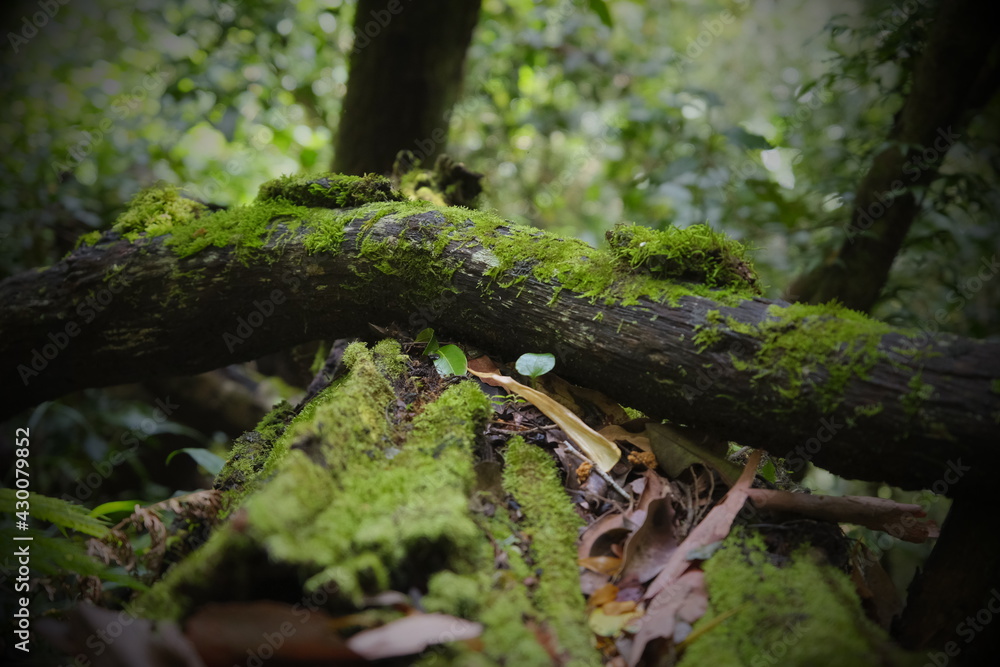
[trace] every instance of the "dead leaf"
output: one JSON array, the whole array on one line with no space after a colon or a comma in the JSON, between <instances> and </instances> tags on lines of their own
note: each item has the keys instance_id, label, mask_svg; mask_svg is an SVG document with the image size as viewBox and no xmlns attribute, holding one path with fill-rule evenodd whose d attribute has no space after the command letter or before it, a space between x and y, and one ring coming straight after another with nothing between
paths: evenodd
<instances>
[{"instance_id":1,"label":"dead leaf","mask_svg":"<svg viewBox=\"0 0 1000 667\"><path fill-rule=\"evenodd\" d=\"M688 570L665 586L661 592L649 603L644 617L639 621L641 625L634 637L632 651L629 657L629 666L633 667L639 662L648 643L656 639L662 638L675 644L683 641L690 632L691 626L706 612L708 599L702 570L695 568Z\"/></svg>"},{"instance_id":2,"label":"dead leaf","mask_svg":"<svg viewBox=\"0 0 1000 667\"><path fill-rule=\"evenodd\" d=\"M35 627L39 634L66 654L74 656L95 667L120 667L124 665L142 665L146 667L206 667L195 648L174 623L136 618L126 612L109 610L87 603L81 603L67 612L65 622L43 617L37 620ZM114 641L102 641L100 637L114 637Z\"/></svg>"},{"instance_id":3,"label":"dead leaf","mask_svg":"<svg viewBox=\"0 0 1000 667\"><path fill-rule=\"evenodd\" d=\"M753 481L761 456L761 451L757 450L751 454L743 471L736 483L719 502L690 533L680 546L672 553L664 567L647 589L645 598L649 599L654 597L685 572L691 564L687 557L690 551L701 548L724 539L729 533L733 522L748 498L748 491Z\"/></svg>"},{"instance_id":4,"label":"dead leaf","mask_svg":"<svg viewBox=\"0 0 1000 667\"><path fill-rule=\"evenodd\" d=\"M470 372L486 382L493 381L501 384L504 388L525 398L562 429L569 440L586 454L604 472L610 471L618 462L622 453L617 445L605 438L585 424L582 419L548 395L520 383L512 378L492 373L483 373L470 369Z\"/></svg>"},{"instance_id":5,"label":"dead leaf","mask_svg":"<svg viewBox=\"0 0 1000 667\"><path fill-rule=\"evenodd\" d=\"M611 424L620 423L628 420L628 415L620 405L599 391L574 385L556 375L548 374L538 378L538 387L554 397L582 418L589 419L592 423Z\"/></svg>"},{"instance_id":6,"label":"dead leaf","mask_svg":"<svg viewBox=\"0 0 1000 667\"><path fill-rule=\"evenodd\" d=\"M592 632L600 637L616 637L633 628L635 623L644 616L644 611L637 608L635 602L613 602L592 610L588 617L588 625Z\"/></svg>"},{"instance_id":7,"label":"dead leaf","mask_svg":"<svg viewBox=\"0 0 1000 667\"><path fill-rule=\"evenodd\" d=\"M230 667L234 664L243 664L248 658L248 652L265 651L270 656L268 664L282 665L295 661L341 661L336 664L362 664L361 656L349 648L334 628L337 620L321 611L313 611L301 605L292 605L270 601L255 601L234 603L213 603L202 606L185 624L185 634L197 649L207 667Z\"/></svg>"},{"instance_id":8,"label":"dead leaf","mask_svg":"<svg viewBox=\"0 0 1000 667\"><path fill-rule=\"evenodd\" d=\"M489 356L483 356L468 360L468 369L476 373L491 374L499 374L499 369ZM502 386L492 382L488 382L484 379L483 381L492 386Z\"/></svg>"},{"instance_id":9,"label":"dead leaf","mask_svg":"<svg viewBox=\"0 0 1000 667\"><path fill-rule=\"evenodd\" d=\"M646 518L640 527L629 536L624 547L622 570L618 573L622 580L644 583L657 575L665 565L669 557L677 547L678 541L673 529L674 515L671 497L667 496L653 500L646 512Z\"/></svg>"},{"instance_id":10,"label":"dead leaf","mask_svg":"<svg viewBox=\"0 0 1000 667\"><path fill-rule=\"evenodd\" d=\"M598 607L615 600L619 589L616 585L609 583L599 589L592 594L588 600L588 604L591 608Z\"/></svg>"},{"instance_id":11,"label":"dead leaf","mask_svg":"<svg viewBox=\"0 0 1000 667\"><path fill-rule=\"evenodd\" d=\"M621 566L621 559L613 556L593 556L579 559L579 565L584 568L598 573L610 576L614 575Z\"/></svg>"},{"instance_id":12,"label":"dead leaf","mask_svg":"<svg viewBox=\"0 0 1000 667\"><path fill-rule=\"evenodd\" d=\"M411 615L391 622L380 627L358 633L348 640L348 647L369 660L374 660L422 653L428 646L478 638L482 634L483 625L468 620L440 613Z\"/></svg>"},{"instance_id":13,"label":"dead leaf","mask_svg":"<svg viewBox=\"0 0 1000 667\"><path fill-rule=\"evenodd\" d=\"M700 463L717 471L726 483L732 486L740 475L740 467L724 457L727 447L726 443L694 429L684 429L667 424L647 423L646 430L651 448L660 466L670 478L675 478L692 465Z\"/></svg>"},{"instance_id":14,"label":"dead leaf","mask_svg":"<svg viewBox=\"0 0 1000 667\"><path fill-rule=\"evenodd\" d=\"M894 617L903 611L903 602L891 578L881 565L878 558L860 541L857 549L851 552L851 576L857 590L866 614L883 628L889 630Z\"/></svg>"},{"instance_id":15,"label":"dead leaf","mask_svg":"<svg viewBox=\"0 0 1000 667\"><path fill-rule=\"evenodd\" d=\"M614 424L601 428L598 432L609 440L614 441L626 441L644 452L651 452L650 447L649 438L644 432L636 433L627 430L620 425Z\"/></svg>"}]
</instances>

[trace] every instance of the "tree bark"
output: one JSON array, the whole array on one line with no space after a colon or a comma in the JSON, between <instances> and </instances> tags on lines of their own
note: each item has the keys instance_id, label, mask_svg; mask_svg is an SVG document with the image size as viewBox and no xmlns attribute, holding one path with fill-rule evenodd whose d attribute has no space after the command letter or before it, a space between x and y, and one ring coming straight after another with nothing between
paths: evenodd
<instances>
[{"instance_id":1,"label":"tree bark","mask_svg":"<svg viewBox=\"0 0 1000 667\"><path fill-rule=\"evenodd\" d=\"M989 480L1000 404L1000 345L941 334L932 340L918 332L897 330L865 320L856 326L871 347L861 355L871 363L854 367L848 350L856 341L845 317L813 307L795 306L814 314L786 322L787 304L751 297L728 307L707 296L681 296L676 303L641 295L629 306L608 292L600 298L583 298L565 287L552 268L545 278L543 249L562 248L588 258L583 272L609 258L585 244L493 220L493 228L471 241L469 216L486 214L414 204L389 203L355 212L309 209L327 217L297 225L285 217L274 218L270 239L250 260L233 246L215 247L178 259L165 236L140 236L134 243L108 236L94 247L82 248L48 269L21 274L0 283L0 358L4 359L3 416L75 390L172 375L197 373L315 339L366 335L369 323L398 323L414 332L433 325L438 334L510 359L524 352L554 351L560 376L599 389L623 404L800 462L808 459L840 475L947 493ZM330 229L334 217L344 234L338 250L309 250L308 235ZM498 272L497 242L525 241L523 257ZM829 328L845 339L801 350L795 335L818 336ZM624 266L618 284L634 277ZM785 354L796 363L781 365Z\"/></svg>"},{"instance_id":2,"label":"tree bark","mask_svg":"<svg viewBox=\"0 0 1000 667\"><path fill-rule=\"evenodd\" d=\"M921 206L922 192L938 177L938 169L951 146L960 138L970 110L989 101L997 89L996 42L994 27L1000 19L1000 5L969 0L942 3L926 45L913 74L912 87L887 138L888 147L876 156L871 168L858 187L849 224L845 225L846 239L837 254L813 270L800 275L786 291L787 298L806 303L824 303L834 299L852 309L867 313L874 306L887 280L893 262Z\"/></svg>"},{"instance_id":3,"label":"tree bark","mask_svg":"<svg viewBox=\"0 0 1000 667\"><path fill-rule=\"evenodd\" d=\"M351 61L349 81L336 141L333 171L359 175L367 173L390 174L398 151L409 150L428 168L447 145L449 114L461 87L464 60L479 13L480 0L426 3L397 0L359 0L355 21L355 44Z\"/></svg>"}]
</instances>

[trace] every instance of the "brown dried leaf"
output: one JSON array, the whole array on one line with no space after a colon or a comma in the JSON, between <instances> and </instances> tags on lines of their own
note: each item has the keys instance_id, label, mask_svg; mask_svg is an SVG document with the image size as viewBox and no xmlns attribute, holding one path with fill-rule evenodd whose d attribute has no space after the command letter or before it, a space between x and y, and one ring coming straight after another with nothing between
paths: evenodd
<instances>
[{"instance_id":1,"label":"brown dried leaf","mask_svg":"<svg viewBox=\"0 0 1000 667\"><path fill-rule=\"evenodd\" d=\"M175 624L165 621L153 621L132 617L124 612L109 610L85 602L69 610L64 621L58 621L52 618L42 618L37 621L35 627L39 634L61 651L76 657L74 664L87 664L96 667L115 667L138 665L145 667L206 667L192 645ZM113 641L102 641L97 638L114 637ZM113 628L118 628L118 634L110 634Z\"/></svg>"},{"instance_id":2,"label":"brown dried leaf","mask_svg":"<svg viewBox=\"0 0 1000 667\"><path fill-rule=\"evenodd\" d=\"M624 546L623 567L619 574L622 580L635 581L644 583L657 575L667 563L669 557L677 547L678 541L673 529L674 517L672 499L668 496L653 500L646 512L646 519L638 529L629 536Z\"/></svg>"},{"instance_id":3,"label":"brown dried leaf","mask_svg":"<svg viewBox=\"0 0 1000 667\"><path fill-rule=\"evenodd\" d=\"M475 639L481 635L483 628L481 624L456 617L438 613L427 613L408 616L386 624L380 627L358 633L349 639L347 643L351 650L369 660L374 660L420 653L430 646L458 641Z\"/></svg>"},{"instance_id":4,"label":"brown dried leaf","mask_svg":"<svg viewBox=\"0 0 1000 667\"><path fill-rule=\"evenodd\" d=\"M645 616L639 621L640 627L634 638L632 652L629 658L629 665L633 667L639 662L648 643L653 640L663 638L676 644L685 638L694 622L704 614L708 601L703 572L699 569L690 569L668 584L648 605Z\"/></svg>"},{"instance_id":5,"label":"brown dried leaf","mask_svg":"<svg viewBox=\"0 0 1000 667\"><path fill-rule=\"evenodd\" d=\"M649 438L644 431L639 433L634 433L624 428L621 425L614 424L601 428L598 432L609 440L614 441L626 441L644 452L650 452L650 445Z\"/></svg>"},{"instance_id":6,"label":"brown dried leaf","mask_svg":"<svg viewBox=\"0 0 1000 667\"><path fill-rule=\"evenodd\" d=\"M762 453L758 450L751 454L741 475L735 484L719 502L690 533L680 546L673 552L662 570L648 587L645 597L649 599L654 597L680 576L692 565L687 558L689 552L723 540L729 533L733 522L747 500L749 487L753 481Z\"/></svg>"},{"instance_id":7,"label":"brown dried leaf","mask_svg":"<svg viewBox=\"0 0 1000 667\"><path fill-rule=\"evenodd\" d=\"M517 394L531 403L556 424L566 433L568 439L588 456L604 472L610 471L621 457L621 452L617 445L605 438L585 424L582 419L548 395L520 383L509 377L490 373L482 373L469 369L472 373L484 381L491 381L499 383L507 390Z\"/></svg>"},{"instance_id":8,"label":"brown dried leaf","mask_svg":"<svg viewBox=\"0 0 1000 667\"><path fill-rule=\"evenodd\" d=\"M246 662L248 654L263 645L267 647L275 664L287 664L293 661L329 661L338 664L364 664L361 659L332 628L334 619L323 612L271 601L256 601L245 603L214 603L203 606L185 622L185 634L197 650L207 667L228 667Z\"/></svg>"},{"instance_id":9,"label":"brown dried leaf","mask_svg":"<svg viewBox=\"0 0 1000 667\"><path fill-rule=\"evenodd\" d=\"M621 559L613 556L593 556L579 559L579 565L584 568L603 575L611 576L615 574L621 566Z\"/></svg>"}]
</instances>

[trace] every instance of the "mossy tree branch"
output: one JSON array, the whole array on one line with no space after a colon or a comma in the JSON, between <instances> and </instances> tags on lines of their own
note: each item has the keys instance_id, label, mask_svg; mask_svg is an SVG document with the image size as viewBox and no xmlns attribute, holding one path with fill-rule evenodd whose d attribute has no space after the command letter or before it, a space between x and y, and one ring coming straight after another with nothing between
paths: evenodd
<instances>
[{"instance_id":1,"label":"mossy tree branch","mask_svg":"<svg viewBox=\"0 0 1000 667\"><path fill-rule=\"evenodd\" d=\"M344 210L296 204L276 195L273 185L264 199L249 207L220 213L158 213L145 232L113 231L49 268L12 277L0 284L0 358L5 359L4 415L78 389L209 370L315 339L366 335L369 323L398 323L413 332L431 325L442 335L509 358L531 350L556 353L558 373L581 384L599 388L623 404L790 458L793 467L808 459L840 475L949 492L988 478L1000 405L1000 345L940 334L932 340L920 333L896 330L848 311L774 302L755 297L748 269L734 244L700 229L681 239L636 228L618 228L610 252L507 223L485 213L392 200ZM677 280L657 278L674 270Z\"/></svg>"}]
</instances>

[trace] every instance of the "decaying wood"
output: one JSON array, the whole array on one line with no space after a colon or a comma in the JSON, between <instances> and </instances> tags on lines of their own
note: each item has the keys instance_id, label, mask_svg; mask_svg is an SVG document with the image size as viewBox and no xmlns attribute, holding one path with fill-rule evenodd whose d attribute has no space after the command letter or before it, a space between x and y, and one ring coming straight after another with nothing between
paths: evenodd
<instances>
[{"instance_id":1,"label":"decaying wood","mask_svg":"<svg viewBox=\"0 0 1000 667\"><path fill-rule=\"evenodd\" d=\"M852 376L838 405L831 409L818 395L787 396L780 383L759 382L753 370L736 370L733 360L750 362L762 344L754 335L727 329L707 350L693 340L697 327L709 325L710 310L742 323L758 324L768 319L769 300L754 298L729 308L699 296L682 297L676 307L641 299L634 305L596 303L530 277L507 287L487 275L496 259L475 244L449 243L442 259L458 269L435 295L414 288L413 279L379 272L377 257L360 253L360 240L406 239L417 253L426 248L428 271L433 271L431 244L448 228L441 212L431 211L385 216L372 225L358 219L348 224L339 252L308 253L303 244L304 227L262 249L257 260L244 265L230 248L211 248L179 260L160 237L108 241L79 250L46 270L25 273L0 282L0 358L4 359L3 416L84 387L105 386L153 377L199 373L307 341L367 335L369 323L396 323L413 331L433 325L439 336L512 358L526 351L554 351L559 375L583 385L599 388L618 401L656 417L707 429L716 435L791 458L808 459L840 475L950 493L987 478L1000 410L1000 395L991 389L1000 372L1000 345L941 334L929 340L919 332L891 331L880 339L881 360L863 377ZM801 371L821 380L830 375L819 357ZM876 404L882 410L848 425L857 409ZM913 380L925 388L914 406Z\"/></svg>"}]
</instances>

